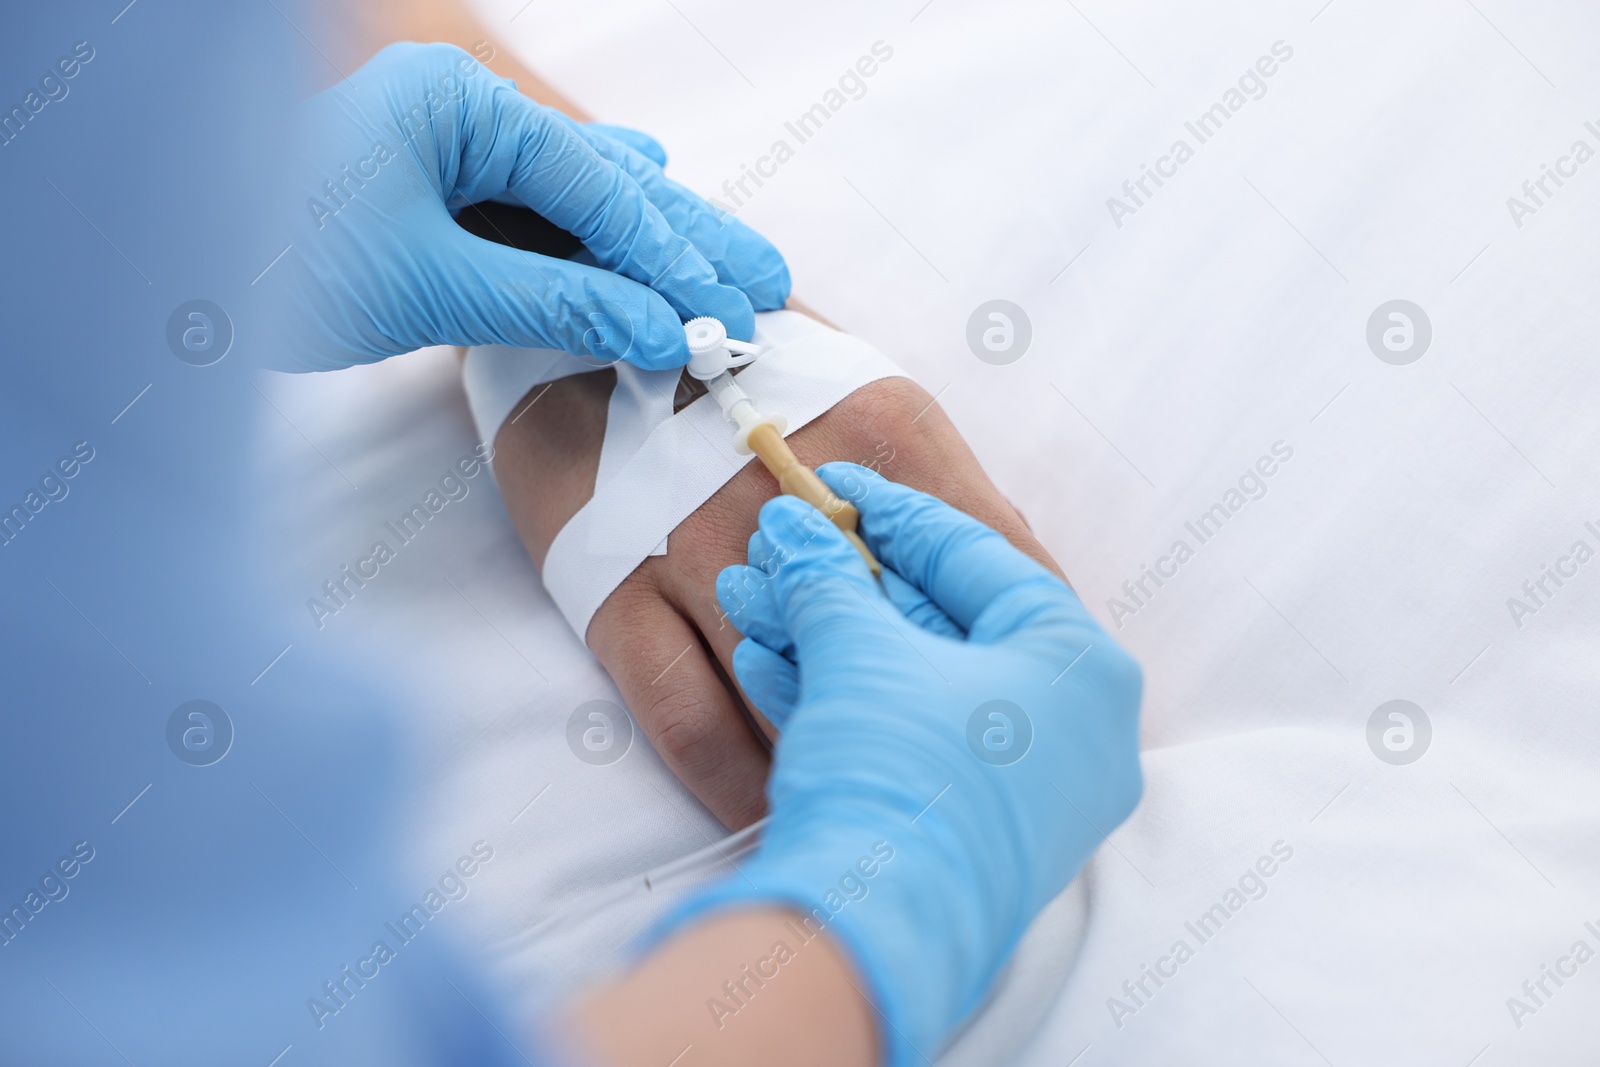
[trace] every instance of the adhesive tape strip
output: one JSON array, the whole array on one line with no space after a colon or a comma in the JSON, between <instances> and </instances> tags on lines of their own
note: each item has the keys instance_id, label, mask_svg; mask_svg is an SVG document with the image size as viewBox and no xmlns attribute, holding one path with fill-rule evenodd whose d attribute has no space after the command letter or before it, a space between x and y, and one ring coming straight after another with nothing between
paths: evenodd
<instances>
[{"instance_id":1,"label":"adhesive tape strip","mask_svg":"<svg viewBox=\"0 0 1600 1067\"><path fill-rule=\"evenodd\" d=\"M604 599L648 556L665 552L666 536L751 460L733 451L731 429L710 396L702 397L675 415L670 412L678 371L651 372L619 363L618 382L610 403L595 496L566 523L551 545L544 566L544 584L580 639ZM895 363L866 343L793 311L759 313L754 340L765 349L759 361L739 373L739 380L763 409L787 416L791 430L798 429L865 384L904 373ZM480 438L491 442L530 390L560 378L598 368L588 362L557 351L488 346L469 350L462 378Z\"/></svg>"},{"instance_id":2,"label":"adhesive tape strip","mask_svg":"<svg viewBox=\"0 0 1600 1067\"><path fill-rule=\"evenodd\" d=\"M602 362L556 350L490 345L470 348L463 365L463 384L480 441L492 443L507 420L514 418L527 395L536 388L565 377L615 367L620 381L612 396L597 482L603 485L618 466L632 456L652 428L669 416L680 371L648 372L626 363ZM818 333L836 333L810 317L793 311L782 310L757 314L754 341L765 349L777 349L800 337Z\"/></svg>"},{"instance_id":3,"label":"adhesive tape strip","mask_svg":"<svg viewBox=\"0 0 1600 1067\"><path fill-rule=\"evenodd\" d=\"M558 350L518 348L499 345L471 347L463 364L463 384L480 441L492 443L502 425L510 418L522 399L532 388L566 377L599 369L603 366L587 361Z\"/></svg>"},{"instance_id":4,"label":"adhesive tape strip","mask_svg":"<svg viewBox=\"0 0 1600 1067\"><path fill-rule=\"evenodd\" d=\"M600 604L665 540L666 536L751 460L734 452L732 429L710 396L703 396L676 414L668 415L641 437L638 426L607 426L607 446L615 433L629 441L630 457L614 456L595 496L570 519L552 542L545 561L543 577L547 590L581 639ZM792 312L759 314L757 338L767 351L751 366L740 372L739 381L762 409L787 416L791 432L810 422L864 384L905 373L871 345ZM466 380L470 399L475 388L484 393L489 382L499 381L500 396L481 395L471 403L475 413L500 411L502 422L532 385L540 384L527 352L521 352L522 380L486 367L471 374L476 349L468 357ZM479 432L491 440L500 424L479 420ZM620 366L619 375L663 374Z\"/></svg>"}]
</instances>

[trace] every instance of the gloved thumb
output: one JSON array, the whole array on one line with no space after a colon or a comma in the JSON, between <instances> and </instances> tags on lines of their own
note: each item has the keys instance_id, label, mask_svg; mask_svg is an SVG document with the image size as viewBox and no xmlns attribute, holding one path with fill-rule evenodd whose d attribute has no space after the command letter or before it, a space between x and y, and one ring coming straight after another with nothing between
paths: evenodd
<instances>
[{"instance_id":1,"label":"gloved thumb","mask_svg":"<svg viewBox=\"0 0 1600 1067\"><path fill-rule=\"evenodd\" d=\"M690 358L680 317L660 294L645 285L603 268L543 256L484 240L462 230L448 239L448 251L440 255L434 283L449 294L449 299L431 302L445 321L434 324L437 343L462 345L501 344L517 347L550 348L609 362L624 360L649 370L681 367Z\"/></svg>"},{"instance_id":2,"label":"gloved thumb","mask_svg":"<svg viewBox=\"0 0 1600 1067\"><path fill-rule=\"evenodd\" d=\"M760 530L772 553L769 580L776 616L786 630L804 681L838 667L844 668L864 658L875 659L886 643L898 640L889 618L896 613L855 549L821 512L794 497L780 496L764 504L760 514Z\"/></svg>"},{"instance_id":3,"label":"gloved thumb","mask_svg":"<svg viewBox=\"0 0 1600 1067\"><path fill-rule=\"evenodd\" d=\"M828 463L817 469L818 477L859 509L864 538L885 565L907 580L977 643L992 643L1028 634L1058 634L1092 624L1079 599L1061 579L1011 544L1003 535L937 498L886 479L870 469L847 463Z\"/></svg>"}]
</instances>

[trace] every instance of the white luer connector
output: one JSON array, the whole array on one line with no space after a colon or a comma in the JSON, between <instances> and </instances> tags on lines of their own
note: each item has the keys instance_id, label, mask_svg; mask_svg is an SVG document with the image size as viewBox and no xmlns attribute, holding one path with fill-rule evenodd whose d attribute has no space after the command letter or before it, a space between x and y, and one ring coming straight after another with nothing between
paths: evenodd
<instances>
[{"instance_id":1,"label":"white luer connector","mask_svg":"<svg viewBox=\"0 0 1600 1067\"><path fill-rule=\"evenodd\" d=\"M696 380L707 381L735 367L743 366L753 361L761 352L760 347L751 343L729 339L721 321L712 317L697 317L684 324L686 338L691 355L688 371Z\"/></svg>"},{"instance_id":2,"label":"white luer connector","mask_svg":"<svg viewBox=\"0 0 1600 1067\"><path fill-rule=\"evenodd\" d=\"M715 318L701 317L690 320L684 327L691 357L688 369L690 376L707 383L708 390L727 419L735 425L735 450L742 455L753 454L748 442L751 431L762 425L773 426L780 437L787 432L787 419L781 415L766 415L757 410L752 400L736 382L730 369L750 364L761 354L761 348L754 344L729 339L723 324Z\"/></svg>"}]
</instances>

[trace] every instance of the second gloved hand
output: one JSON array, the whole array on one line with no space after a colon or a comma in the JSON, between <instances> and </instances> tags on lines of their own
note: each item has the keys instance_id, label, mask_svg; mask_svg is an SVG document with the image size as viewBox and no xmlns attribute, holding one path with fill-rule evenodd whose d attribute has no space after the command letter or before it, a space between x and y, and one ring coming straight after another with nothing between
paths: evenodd
<instances>
[{"instance_id":1,"label":"second gloved hand","mask_svg":"<svg viewBox=\"0 0 1600 1067\"><path fill-rule=\"evenodd\" d=\"M732 336L749 339L756 311L782 307L790 284L782 258L766 240L662 175L659 145L631 131L578 124L531 100L453 45L397 44L383 50L350 78L307 102L298 177L305 203L283 273L290 278L291 349L280 362L294 369L334 369L438 344L551 348L608 361L623 360L651 369L681 366L689 359L681 321L701 315L721 318ZM537 255L476 237L455 223L452 212L491 199L519 202L580 239L596 265Z\"/></svg>"},{"instance_id":2,"label":"second gloved hand","mask_svg":"<svg viewBox=\"0 0 1600 1067\"><path fill-rule=\"evenodd\" d=\"M758 853L731 879L692 902L673 922L719 907L777 903L792 905L846 946L887 1024L882 1033L889 1063L931 1062L953 1028L975 1008L1029 922L1071 879L1106 835L1131 812L1141 792L1137 739L1140 669L1092 618L1068 586L986 526L934 499L851 464L829 464L818 474L860 510L862 535L886 569L881 588L839 532L815 510L789 496L765 504L746 566L727 568L717 591L730 620L747 636L734 655L735 672L748 695L781 730L768 789L770 820Z\"/></svg>"}]
</instances>

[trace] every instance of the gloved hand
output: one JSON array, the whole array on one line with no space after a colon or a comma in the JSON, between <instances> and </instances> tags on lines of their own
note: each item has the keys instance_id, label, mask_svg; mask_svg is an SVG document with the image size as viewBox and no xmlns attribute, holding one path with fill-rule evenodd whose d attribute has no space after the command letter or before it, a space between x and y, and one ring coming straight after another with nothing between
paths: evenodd
<instances>
[{"instance_id":1,"label":"gloved hand","mask_svg":"<svg viewBox=\"0 0 1600 1067\"><path fill-rule=\"evenodd\" d=\"M349 79L307 102L306 156L296 174L306 200L290 257L292 331L286 360L296 369L330 369L377 360L433 344L503 344L554 349L656 369L683 365L689 358L682 320L714 315L742 340L754 331L754 310L781 308L790 291L787 268L772 244L661 174L665 155L649 137L614 128L580 125L536 103L454 46L406 44L388 46ZM480 239L457 225L452 213L492 198L522 204L581 239L595 265L542 256Z\"/></svg>"},{"instance_id":2,"label":"gloved hand","mask_svg":"<svg viewBox=\"0 0 1600 1067\"><path fill-rule=\"evenodd\" d=\"M860 509L862 535L886 568L881 589L855 551L820 513L790 496L767 502L745 566L728 567L718 578L718 599L745 638L734 655L734 671L747 694L781 729L768 788L770 819L759 849L734 877L692 901L668 921L672 928L711 909L776 902L794 906L839 940L852 957L887 1024L881 1033L888 1063L933 1061L942 1042L980 1000L1030 920L1069 882L1104 836L1133 810L1142 789L1136 730L1142 677L1134 661L1093 621L1070 588L991 529L939 501L851 464L829 464L817 473Z\"/></svg>"}]
</instances>

